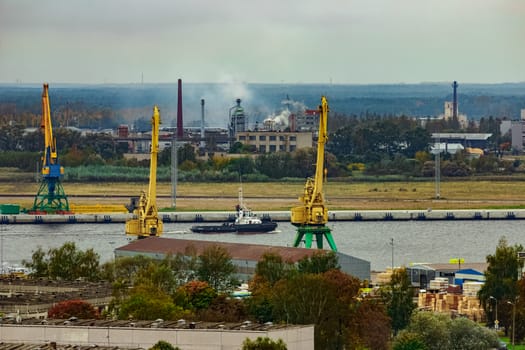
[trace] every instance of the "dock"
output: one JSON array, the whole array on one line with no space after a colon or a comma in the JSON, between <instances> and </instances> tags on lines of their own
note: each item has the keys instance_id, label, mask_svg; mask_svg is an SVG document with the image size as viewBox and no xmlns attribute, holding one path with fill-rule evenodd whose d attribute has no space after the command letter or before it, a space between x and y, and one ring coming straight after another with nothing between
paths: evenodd
<instances>
[{"instance_id":1,"label":"dock","mask_svg":"<svg viewBox=\"0 0 525 350\"><path fill-rule=\"evenodd\" d=\"M393 221L430 220L525 220L525 209L503 210L499 209L487 210L432 210L339 210L329 211L329 221ZM11 215L0 215L0 225L15 224L70 224L93 223L98 224L125 223L128 219L133 218L133 214L119 213L95 214L38 215L23 214ZM164 223L181 223L218 222L233 221L235 217L235 212L229 211L212 211L208 212L163 212L159 214ZM254 211L260 218L267 218L279 222L290 222L290 211Z\"/></svg>"}]
</instances>

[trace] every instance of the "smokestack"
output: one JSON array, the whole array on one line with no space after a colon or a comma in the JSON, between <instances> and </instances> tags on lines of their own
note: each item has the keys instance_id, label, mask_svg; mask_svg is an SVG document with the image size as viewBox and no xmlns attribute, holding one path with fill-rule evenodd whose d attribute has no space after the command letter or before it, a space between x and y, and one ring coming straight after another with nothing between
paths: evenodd
<instances>
[{"instance_id":1,"label":"smokestack","mask_svg":"<svg viewBox=\"0 0 525 350\"><path fill-rule=\"evenodd\" d=\"M458 116L458 112L457 93L457 89L458 85L457 81L454 81L452 85L453 89L453 119L456 120L457 120Z\"/></svg>"},{"instance_id":2,"label":"smokestack","mask_svg":"<svg viewBox=\"0 0 525 350\"><path fill-rule=\"evenodd\" d=\"M205 134L205 100L203 99L201 99L201 135L200 148L204 148L205 146L204 142Z\"/></svg>"},{"instance_id":3,"label":"smokestack","mask_svg":"<svg viewBox=\"0 0 525 350\"><path fill-rule=\"evenodd\" d=\"M182 80L178 78L178 96L177 117L177 139L180 140L183 138L183 123L182 102Z\"/></svg>"}]
</instances>

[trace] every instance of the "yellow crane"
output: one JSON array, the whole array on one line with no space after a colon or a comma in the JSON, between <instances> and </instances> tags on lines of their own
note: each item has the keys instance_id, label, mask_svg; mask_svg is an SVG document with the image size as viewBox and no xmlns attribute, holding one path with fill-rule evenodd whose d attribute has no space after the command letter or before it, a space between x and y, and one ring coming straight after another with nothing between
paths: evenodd
<instances>
[{"instance_id":1,"label":"yellow crane","mask_svg":"<svg viewBox=\"0 0 525 350\"><path fill-rule=\"evenodd\" d=\"M163 232L163 222L158 216L158 211L156 203L156 184L157 162L157 157L159 146L159 136L160 114L158 107L154 105L153 112L151 121L152 125L152 133L150 155L150 165L149 186L148 193L142 192L137 204L132 202L132 206L134 217L126 221L126 234L138 236L138 238L143 238L151 236L160 236Z\"/></svg>"},{"instance_id":2,"label":"yellow crane","mask_svg":"<svg viewBox=\"0 0 525 350\"><path fill-rule=\"evenodd\" d=\"M325 145L328 138L327 131L328 103L326 97L322 95L319 110L319 125L317 151L316 167L315 178L307 178L303 195L299 199L303 205L291 208L291 223L297 227L297 232L293 247L298 247L304 239L306 249L311 247L314 236L319 249L323 249L323 238L325 237L333 251L338 251L332 236L331 231L326 225L328 221L328 210L325 201L323 191L323 186L326 176L326 170L324 166L324 159Z\"/></svg>"},{"instance_id":3,"label":"yellow crane","mask_svg":"<svg viewBox=\"0 0 525 350\"><path fill-rule=\"evenodd\" d=\"M42 179L32 207L28 212L32 214L65 214L70 213L68 198L64 191L61 182L61 178L64 174L64 168L60 165L57 151L56 142L53 132L49 96L49 85L44 82L42 97L42 111L41 126L44 136L44 152L42 158L42 170L41 168Z\"/></svg>"}]
</instances>

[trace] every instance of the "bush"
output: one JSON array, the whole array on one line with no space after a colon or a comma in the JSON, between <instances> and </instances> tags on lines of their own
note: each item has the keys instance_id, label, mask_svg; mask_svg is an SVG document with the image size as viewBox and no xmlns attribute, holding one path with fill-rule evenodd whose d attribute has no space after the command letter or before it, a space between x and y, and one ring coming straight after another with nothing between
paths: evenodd
<instances>
[{"instance_id":1,"label":"bush","mask_svg":"<svg viewBox=\"0 0 525 350\"><path fill-rule=\"evenodd\" d=\"M54 319L67 319L71 317L76 317L80 319L95 319L99 318L99 314L97 310L89 303L85 301L79 300L66 300L58 303L48 310L48 317Z\"/></svg>"},{"instance_id":2,"label":"bush","mask_svg":"<svg viewBox=\"0 0 525 350\"><path fill-rule=\"evenodd\" d=\"M287 350L287 347L281 338L275 341L267 337L261 338L263 337L259 337L254 341L248 338L243 342L242 350Z\"/></svg>"}]
</instances>

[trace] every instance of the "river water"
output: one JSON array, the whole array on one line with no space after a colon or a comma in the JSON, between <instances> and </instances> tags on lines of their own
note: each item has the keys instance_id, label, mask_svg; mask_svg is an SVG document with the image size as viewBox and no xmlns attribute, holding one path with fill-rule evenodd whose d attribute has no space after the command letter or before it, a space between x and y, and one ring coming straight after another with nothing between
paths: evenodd
<instances>
[{"instance_id":1,"label":"river water","mask_svg":"<svg viewBox=\"0 0 525 350\"><path fill-rule=\"evenodd\" d=\"M339 251L371 262L372 270L380 271L392 265L392 251L395 266L407 265L414 262L439 263L447 262L452 258L462 258L466 263L483 262L488 254L494 254L499 239L504 235L512 246L516 243L525 245L523 230L524 220L452 221L417 221L331 222L329 226ZM1 262L5 265L18 265L23 259L30 260L32 252L40 246L46 251L50 248L59 247L64 243L70 241L75 242L77 248L84 250L92 248L99 254L102 262L113 259L114 249L130 242L124 233L124 224L46 224L44 225L0 225L0 250ZM280 221L277 233L259 234L193 234L188 229L194 224L186 223L165 223L163 237L258 244L281 246L291 246L295 237L295 228L289 223ZM325 240L324 246L329 247Z\"/></svg>"}]
</instances>

